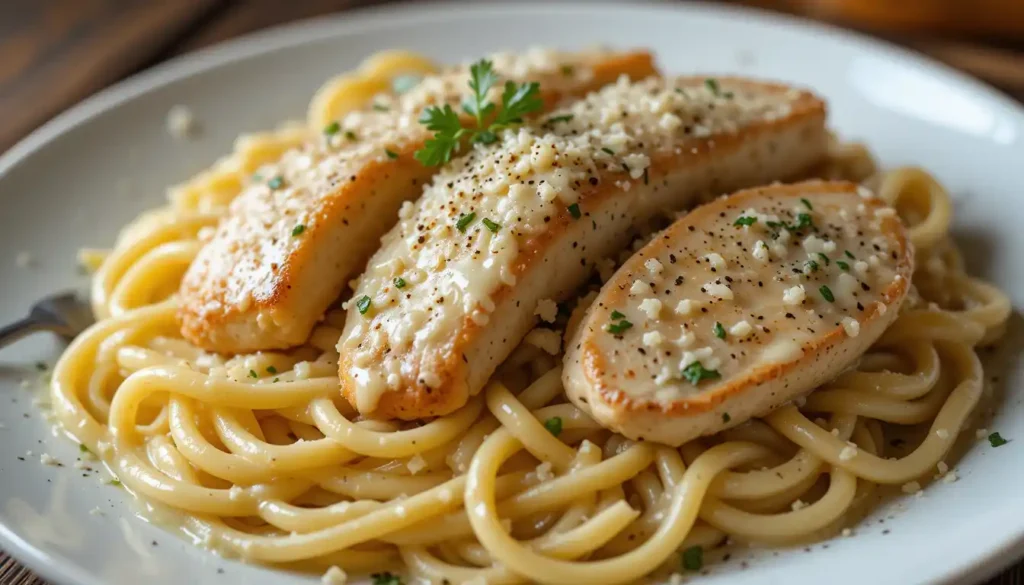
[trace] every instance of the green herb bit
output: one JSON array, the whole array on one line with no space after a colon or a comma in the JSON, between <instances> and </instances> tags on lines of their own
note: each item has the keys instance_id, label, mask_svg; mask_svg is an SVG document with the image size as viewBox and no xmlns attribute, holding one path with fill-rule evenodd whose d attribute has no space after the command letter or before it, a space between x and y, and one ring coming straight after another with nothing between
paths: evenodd
<instances>
[{"instance_id":1,"label":"green herb bit","mask_svg":"<svg viewBox=\"0 0 1024 585\"><path fill-rule=\"evenodd\" d=\"M724 328L721 323L716 321L713 327L713 332L716 337L720 339L725 339L726 335L726 332Z\"/></svg>"},{"instance_id":2,"label":"green herb bit","mask_svg":"<svg viewBox=\"0 0 1024 585\"><path fill-rule=\"evenodd\" d=\"M79 445L79 449L80 453L91 453L90 449L85 445L80 443Z\"/></svg>"},{"instance_id":3,"label":"green herb bit","mask_svg":"<svg viewBox=\"0 0 1024 585\"><path fill-rule=\"evenodd\" d=\"M683 377L689 382L694 385L698 385L701 381L706 380L717 379L721 377L718 371L707 369L699 362L694 362L682 370Z\"/></svg>"},{"instance_id":4,"label":"green herb bit","mask_svg":"<svg viewBox=\"0 0 1024 585\"><path fill-rule=\"evenodd\" d=\"M280 379L276 377L272 380L273 383L277 383L281 380Z\"/></svg>"},{"instance_id":5,"label":"green herb bit","mask_svg":"<svg viewBox=\"0 0 1024 585\"><path fill-rule=\"evenodd\" d=\"M992 447L999 447L1008 443L1009 441L1005 439L1001 436L999 432L992 432L988 437L989 442Z\"/></svg>"},{"instance_id":6,"label":"green herb bit","mask_svg":"<svg viewBox=\"0 0 1024 585\"><path fill-rule=\"evenodd\" d=\"M572 76L575 70L572 65L565 64L560 67L561 73L565 76Z\"/></svg>"},{"instance_id":7,"label":"green herb bit","mask_svg":"<svg viewBox=\"0 0 1024 585\"><path fill-rule=\"evenodd\" d=\"M501 225L487 218L483 218L482 221L486 228L493 233L497 233L501 226Z\"/></svg>"},{"instance_id":8,"label":"green herb bit","mask_svg":"<svg viewBox=\"0 0 1024 585\"><path fill-rule=\"evenodd\" d=\"M470 214L461 215L457 221L456 226L460 232L464 233L469 225L475 220L476 216L475 212L468 213Z\"/></svg>"},{"instance_id":9,"label":"green herb bit","mask_svg":"<svg viewBox=\"0 0 1024 585\"><path fill-rule=\"evenodd\" d=\"M250 369L249 372L249 377L253 378L254 379L258 379L259 376L258 375L254 370Z\"/></svg>"},{"instance_id":10,"label":"green herb bit","mask_svg":"<svg viewBox=\"0 0 1024 585\"><path fill-rule=\"evenodd\" d=\"M418 75L400 75L392 79L392 89L394 93L399 94L405 93L417 85L421 81L422 77Z\"/></svg>"},{"instance_id":11,"label":"green herb bit","mask_svg":"<svg viewBox=\"0 0 1024 585\"><path fill-rule=\"evenodd\" d=\"M836 262L838 267L842 270L845 271L849 271L850 267L848 263L844 261L838 260Z\"/></svg>"},{"instance_id":12,"label":"green herb bit","mask_svg":"<svg viewBox=\"0 0 1024 585\"><path fill-rule=\"evenodd\" d=\"M357 136L354 132L350 131L346 131L345 130L344 135L347 140L353 141L357 140Z\"/></svg>"},{"instance_id":13,"label":"green herb bit","mask_svg":"<svg viewBox=\"0 0 1024 585\"><path fill-rule=\"evenodd\" d=\"M46 371L47 369L47 364L43 362L36 362L35 364L35 368L39 371Z\"/></svg>"},{"instance_id":14,"label":"green herb bit","mask_svg":"<svg viewBox=\"0 0 1024 585\"><path fill-rule=\"evenodd\" d=\"M816 253L816 256L820 259L821 259L825 266L829 266L830 264L830 260L825 254L818 252L820 253Z\"/></svg>"},{"instance_id":15,"label":"green herb bit","mask_svg":"<svg viewBox=\"0 0 1024 585\"><path fill-rule=\"evenodd\" d=\"M602 147L601 150L606 153L610 155L614 155L615 154L614 151L609 148L605 147Z\"/></svg>"},{"instance_id":16,"label":"green herb bit","mask_svg":"<svg viewBox=\"0 0 1024 585\"><path fill-rule=\"evenodd\" d=\"M371 299L368 295L364 295L356 300L356 307L360 314L365 315L370 308L371 304Z\"/></svg>"},{"instance_id":17,"label":"green herb bit","mask_svg":"<svg viewBox=\"0 0 1024 585\"><path fill-rule=\"evenodd\" d=\"M791 228L791 230L799 230L805 228L812 227L813 225L812 219L810 215L806 213L800 213L797 217L797 221L796 225Z\"/></svg>"},{"instance_id":18,"label":"green herb bit","mask_svg":"<svg viewBox=\"0 0 1024 585\"><path fill-rule=\"evenodd\" d=\"M845 250L844 253L847 257L851 259L855 259L855 257L849 250Z\"/></svg>"},{"instance_id":19,"label":"green herb bit","mask_svg":"<svg viewBox=\"0 0 1024 585\"><path fill-rule=\"evenodd\" d=\"M752 225L757 222L757 217L751 216L741 216L735 220L733 226L748 226Z\"/></svg>"},{"instance_id":20,"label":"green herb bit","mask_svg":"<svg viewBox=\"0 0 1024 585\"><path fill-rule=\"evenodd\" d=\"M816 272L819 268L818 263L812 260L808 260L804 265L804 274L810 274Z\"/></svg>"},{"instance_id":21,"label":"green herb bit","mask_svg":"<svg viewBox=\"0 0 1024 585\"><path fill-rule=\"evenodd\" d=\"M684 570L691 571L700 571L703 567L703 549L699 546L694 546L684 550L681 556L681 563Z\"/></svg>"},{"instance_id":22,"label":"green herb bit","mask_svg":"<svg viewBox=\"0 0 1024 585\"><path fill-rule=\"evenodd\" d=\"M336 121L332 122L324 128L323 133L328 136L332 136L338 133L341 127L339 122Z\"/></svg>"},{"instance_id":23,"label":"green herb bit","mask_svg":"<svg viewBox=\"0 0 1024 585\"><path fill-rule=\"evenodd\" d=\"M580 208L578 203L574 203L568 206L568 208L571 216L575 219L580 219L582 215Z\"/></svg>"},{"instance_id":24,"label":"green herb bit","mask_svg":"<svg viewBox=\"0 0 1024 585\"><path fill-rule=\"evenodd\" d=\"M270 189L275 190L280 189L283 185L284 181L281 176L276 176L269 180L267 184Z\"/></svg>"},{"instance_id":25,"label":"green herb bit","mask_svg":"<svg viewBox=\"0 0 1024 585\"><path fill-rule=\"evenodd\" d=\"M612 323L607 324L605 327L606 331L615 335L619 335L632 327L634 325L631 322L623 318L622 320Z\"/></svg>"},{"instance_id":26,"label":"green herb bit","mask_svg":"<svg viewBox=\"0 0 1024 585\"><path fill-rule=\"evenodd\" d=\"M615 320L622 319L626 317L626 315L614 309L610 316L613 320Z\"/></svg>"},{"instance_id":27,"label":"green herb bit","mask_svg":"<svg viewBox=\"0 0 1024 585\"><path fill-rule=\"evenodd\" d=\"M729 423L731 420L731 416L727 413L723 413L722 415L722 419L723 423Z\"/></svg>"},{"instance_id":28,"label":"green herb bit","mask_svg":"<svg viewBox=\"0 0 1024 585\"><path fill-rule=\"evenodd\" d=\"M830 303L835 301L834 295L828 286L823 285L818 289L823 298Z\"/></svg>"},{"instance_id":29,"label":"green herb bit","mask_svg":"<svg viewBox=\"0 0 1024 585\"><path fill-rule=\"evenodd\" d=\"M805 198L801 198L800 200L803 205L809 210L813 210L813 207L809 200Z\"/></svg>"},{"instance_id":30,"label":"green herb bit","mask_svg":"<svg viewBox=\"0 0 1024 585\"><path fill-rule=\"evenodd\" d=\"M563 422L561 417L553 417L548 419L544 422L544 426L552 435L556 437L560 435L563 429Z\"/></svg>"},{"instance_id":31,"label":"green herb bit","mask_svg":"<svg viewBox=\"0 0 1024 585\"><path fill-rule=\"evenodd\" d=\"M448 104L443 107L433 106L426 109L419 120L429 130L434 132L434 136L426 140L423 148L415 152L414 158L426 166L437 166L447 163L451 160L452 154L458 151L461 139L466 132L462 127L458 114Z\"/></svg>"},{"instance_id":32,"label":"green herb bit","mask_svg":"<svg viewBox=\"0 0 1024 585\"><path fill-rule=\"evenodd\" d=\"M708 89L712 94L716 96L720 95L720 89L719 84L717 80L713 78L705 79L705 84Z\"/></svg>"},{"instance_id":33,"label":"green herb bit","mask_svg":"<svg viewBox=\"0 0 1024 585\"><path fill-rule=\"evenodd\" d=\"M115 478L107 482L105 484L118 488L124 487L123 486L122 482L118 479Z\"/></svg>"},{"instance_id":34,"label":"green herb bit","mask_svg":"<svg viewBox=\"0 0 1024 585\"><path fill-rule=\"evenodd\" d=\"M275 366L271 365L266 367L266 372L272 375L274 375L278 373L278 371Z\"/></svg>"},{"instance_id":35,"label":"green herb bit","mask_svg":"<svg viewBox=\"0 0 1024 585\"><path fill-rule=\"evenodd\" d=\"M404 585L400 577L389 572L384 572L371 574L372 585Z\"/></svg>"},{"instance_id":36,"label":"green herb bit","mask_svg":"<svg viewBox=\"0 0 1024 585\"><path fill-rule=\"evenodd\" d=\"M487 98L487 92L498 82L498 75L493 69L493 63L488 60L481 60L470 66L470 79L468 85L474 94L463 103L463 108L466 113L475 117L479 128L483 127L484 118L495 110L495 105L489 102Z\"/></svg>"},{"instance_id":37,"label":"green herb bit","mask_svg":"<svg viewBox=\"0 0 1024 585\"><path fill-rule=\"evenodd\" d=\"M400 157L399 156L399 155L393 151L389 149L385 149L385 153L388 158L394 160Z\"/></svg>"},{"instance_id":38,"label":"green herb bit","mask_svg":"<svg viewBox=\"0 0 1024 585\"><path fill-rule=\"evenodd\" d=\"M566 122L570 121L574 118L574 114L563 115L551 117L545 123L550 125L561 122Z\"/></svg>"},{"instance_id":39,"label":"green herb bit","mask_svg":"<svg viewBox=\"0 0 1024 585\"><path fill-rule=\"evenodd\" d=\"M405 287L406 285L406 281L401 277L396 277L393 281L394 284L396 288L401 289Z\"/></svg>"},{"instance_id":40,"label":"green herb bit","mask_svg":"<svg viewBox=\"0 0 1024 585\"><path fill-rule=\"evenodd\" d=\"M293 229L291 233L292 237L296 237L302 234L305 230L305 225L301 224L297 224Z\"/></svg>"},{"instance_id":41,"label":"green herb bit","mask_svg":"<svg viewBox=\"0 0 1024 585\"><path fill-rule=\"evenodd\" d=\"M378 103L374 103L372 107L375 110L384 112L389 110L388 106Z\"/></svg>"},{"instance_id":42,"label":"green herb bit","mask_svg":"<svg viewBox=\"0 0 1024 585\"><path fill-rule=\"evenodd\" d=\"M540 97L539 84L535 82L518 85L507 80L502 97L502 107L490 129L499 129L514 124L522 123L524 115L540 110L543 106L543 102Z\"/></svg>"}]
</instances>

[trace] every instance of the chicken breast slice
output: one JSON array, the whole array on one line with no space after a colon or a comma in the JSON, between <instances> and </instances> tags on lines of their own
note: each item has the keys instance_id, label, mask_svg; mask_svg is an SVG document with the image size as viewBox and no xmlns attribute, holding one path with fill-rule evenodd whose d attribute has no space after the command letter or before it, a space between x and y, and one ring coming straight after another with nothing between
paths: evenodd
<instances>
[{"instance_id":1,"label":"chicken breast slice","mask_svg":"<svg viewBox=\"0 0 1024 585\"><path fill-rule=\"evenodd\" d=\"M457 107L469 93L467 66L424 79L403 95L380 95L362 111L349 114L316 141L286 153L278 163L261 168L256 179L232 203L228 214L188 269L181 286L179 319L183 336L202 348L225 353L285 348L304 343L318 319L343 292L349 280L360 272L384 233L397 222L397 212L402 202L418 197L436 169L424 166L412 157L431 134L418 120L427 106L447 103ZM624 75L640 79L656 73L650 53L597 51L578 53L531 51L520 55L502 54L492 56L494 67L503 80L538 81L546 111L568 98L579 97ZM491 100L500 102L500 88L493 88Z\"/></svg>"},{"instance_id":2,"label":"chicken breast slice","mask_svg":"<svg viewBox=\"0 0 1024 585\"><path fill-rule=\"evenodd\" d=\"M786 186L770 186L743 191L698 208L678 221L630 258L603 287L568 344L562 381L571 400L607 428L636 440L650 440L675 446L762 415L832 379L857 360L894 320L909 288L915 258L905 228L895 212L865 188L850 183L813 181Z\"/></svg>"},{"instance_id":3,"label":"chicken breast slice","mask_svg":"<svg viewBox=\"0 0 1024 585\"><path fill-rule=\"evenodd\" d=\"M554 302L572 295L602 259L628 245L633 228L668 210L685 208L718 193L799 175L822 160L827 141L824 104L813 95L781 85L743 79L653 78L634 83L623 80L553 114L545 124L504 134L499 144L481 147L440 173L418 201L402 207L400 223L385 237L349 303L346 328L338 345L342 393L364 415L413 419L452 412L479 391L493 372Z\"/></svg>"}]
</instances>

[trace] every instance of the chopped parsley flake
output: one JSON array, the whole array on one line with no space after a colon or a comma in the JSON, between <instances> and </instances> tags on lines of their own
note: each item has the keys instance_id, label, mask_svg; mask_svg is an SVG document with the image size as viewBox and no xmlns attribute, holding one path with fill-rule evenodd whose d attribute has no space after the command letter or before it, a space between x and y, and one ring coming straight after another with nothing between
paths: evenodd
<instances>
[{"instance_id":1,"label":"chopped parsley flake","mask_svg":"<svg viewBox=\"0 0 1024 585\"><path fill-rule=\"evenodd\" d=\"M389 149L385 149L385 153L388 158L393 160L398 158L399 156L397 153Z\"/></svg>"},{"instance_id":2,"label":"chopped parsley flake","mask_svg":"<svg viewBox=\"0 0 1024 585\"><path fill-rule=\"evenodd\" d=\"M253 378L254 379L258 379L259 376L258 375L254 370L250 369L249 372L249 377Z\"/></svg>"},{"instance_id":3,"label":"chopped parsley flake","mask_svg":"<svg viewBox=\"0 0 1024 585\"><path fill-rule=\"evenodd\" d=\"M305 225L301 224L297 224L293 229L291 233L292 237L296 237L302 234L305 230Z\"/></svg>"},{"instance_id":4,"label":"chopped parsley flake","mask_svg":"<svg viewBox=\"0 0 1024 585\"><path fill-rule=\"evenodd\" d=\"M819 267L818 263L812 260L808 260L804 265L804 274L810 274L817 271Z\"/></svg>"},{"instance_id":5,"label":"chopped parsley flake","mask_svg":"<svg viewBox=\"0 0 1024 585\"><path fill-rule=\"evenodd\" d=\"M568 208L571 216L575 219L580 219L582 215L580 208L578 203L574 203L568 206Z\"/></svg>"},{"instance_id":6,"label":"chopped parsley flake","mask_svg":"<svg viewBox=\"0 0 1024 585\"><path fill-rule=\"evenodd\" d=\"M825 265L828 266L830 265L830 260L825 254L818 252L820 253L816 253L816 256L820 258Z\"/></svg>"},{"instance_id":7,"label":"chopped parsley flake","mask_svg":"<svg viewBox=\"0 0 1024 585\"><path fill-rule=\"evenodd\" d=\"M606 331L615 335L619 335L632 327L633 325L631 322L625 319L619 321L614 323L610 323L605 326Z\"/></svg>"},{"instance_id":8,"label":"chopped parsley flake","mask_svg":"<svg viewBox=\"0 0 1024 585\"><path fill-rule=\"evenodd\" d=\"M713 327L713 332L716 337L720 339L725 339L726 335L726 332L724 328L721 323L716 321Z\"/></svg>"},{"instance_id":9,"label":"chopped parsley flake","mask_svg":"<svg viewBox=\"0 0 1024 585\"><path fill-rule=\"evenodd\" d=\"M485 217L482 221L486 228L493 233L497 233L501 226L501 225Z\"/></svg>"},{"instance_id":10,"label":"chopped parsley flake","mask_svg":"<svg viewBox=\"0 0 1024 585\"><path fill-rule=\"evenodd\" d=\"M842 270L845 271L849 271L850 267L848 263L844 261L838 260L836 262L838 267Z\"/></svg>"},{"instance_id":11,"label":"chopped parsley flake","mask_svg":"<svg viewBox=\"0 0 1024 585\"><path fill-rule=\"evenodd\" d=\"M549 124L553 124L561 122L566 122L570 121L574 118L574 114L567 114L565 115L555 116L548 119L546 123Z\"/></svg>"},{"instance_id":12,"label":"chopped parsley flake","mask_svg":"<svg viewBox=\"0 0 1024 585\"><path fill-rule=\"evenodd\" d=\"M372 585L404 585L400 577L389 572L383 572L381 573L374 573L371 575Z\"/></svg>"},{"instance_id":13,"label":"chopped parsley flake","mask_svg":"<svg viewBox=\"0 0 1024 585\"><path fill-rule=\"evenodd\" d=\"M716 96L720 95L720 88L717 80L713 78L705 79L705 85L712 94Z\"/></svg>"},{"instance_id":14,"label":"chopped parsley flake","mask_svg":"<svg viewBox=\"0 0 1024 585\"><path fill-rule=\"evenodd\" d=\"M122 482L118 479L113 479L105 483L111 486L119 488L122 487Z\"/></svg>"},{"instance_id":15,"label":"chopped parsley flake","mask_svg":"<svg viewBox=\"0 0 1024 585\"><path fill-rule=\"evenodd\" d=\"M616 320L625 318L624 314L616 310L614 310L610 315L612 319Z\"/></svg>"},{"instance_id":16,"label":"chopped parsley flake","mask_svg":"<svg viewBox=\"0 0 1024 585\"><path fill-rule=\"evenodd\" d=\"M992 447L999 447L1008 443L1009 441L1005 439L1001 436L999 432L992 432L988 437L989 442Z\"/></svg>"},{"instance_id":17,"label":"chopped parsley flake","mask_svg":"<svg viewBox=\"0 0 1024 585\"><path fill-rule=\"evenodd\" d=\"M283 185L284 179L280 176L276 176L269 180L267 184L270 189L275 190L280 189Z\"/></svg>"},{"instance_id":18,"label":"chopped parsley flake","mask_svg":"<svg viewBox=\"0 0 1024 585\"><path fill-rule=\"evenodd\" d=\"M605 147L602 147L601 150L606 153L610 155L614 155L615 154L614 151L609 148Z\"/></svg>"},{"instance_id":19,"label":"chopped parsley flake","mask_svg":"<svg viewBox=\"0 0 1024 585\"><path fill-rule=\"evenodd\" d=\"M691 571L700 571L703 567L703 549L699 546L694 546L684 550L681 556L681 563L684 570Z\"/></svg>"},{"instance_id":20,"label":"chopped parsley flake","mask_svg":"<svg viewBox=\"0 0 1024 585\"><path fill-rule=\"evenodd\" d=\"M809 210L813 210L813 207L809 200L805 198L801 198L800 200L805 207Z\"/></svg>"},{"instance_id":21,"label":"chopped parsley flake","mask_svg":"<svg viewBox=\"0 0 1024 585\"><path fill-rule=\"evenodd\" d=\"M561 417L554 417L547 419L544 423L544 427L555 437L559 436L563 429L563 422Z\"/></svg>"},{"instance_id":22,"label":"chopped parsley flake","mask_svg":"<svg viewBox=\"0 0 1024 585\"><path fill-rule=\"evenodd\" d=\"M79 451L82 453L91 453L90 449L85 445L83 444L79 444Z\"/></svg>"},{"instance_id":23,"label":"chopped parsley flake","mask_svg":"<svg viewBox=\"0 0 1024 585\"><path fill-rule=\"evenodd\" d=\"M573 75L574 71L575 70L573 66L568 64L563 64L560 69L564 76L569 76Z\"/></svg>"},{"instance_id":24,"label":"chopped parsley flake","mask_svg":"<svg viewBox=\"0 0 1024 585\"><path fill-rule=\"evenodd\" d=\"M461 215L457 221L456 226L459 231L464 233L469 225L475 220L476 216L476 212L471 212L468 214Z\"/></svg>"},{"instance_id":25,"label":"chopped parsley flake","mask_svg":"<svg viewBox=\"0 0 1024 585\"><path fill-rule=\"evenodd\" d=\"M396 277L393 281L394 284L396 288L401 289L405 287L406 286L406 282L403 278L399 277Z\"/></svg>"},{"instance_id":26,"label":"chopped parsley flake","mask_svg":"<svg viewBox=\"0 0 1024 585\"><path fill-rule=\"evenodd\" d=\"M371 305L371 301L370 296L364 295L356 301L356 307L360 314L365 315L369 309Z\"/></svg>"},{"instance_id":27,"label":"chopped parsley flake","mask_svg":"<svg viewBox=\"0 0 1024 585\"><path fill-rule=\"evenodd\" d=\"M800 213L797 217L797 221L796 225L792 227L792 230L799 230L804 228L813 227L812 219L810 215L806 213Z\"/></svg>"},{"instance_id":28,"label":"chopped parsley flake","mask_svg":"<svg viewBox=\"0 0 1024 585\"><path fill-rule=\"evenodd\" d=\"M721 377L718 371L707 369L699 362L694 362L682 370L682 374L685 379L693 385L697 385L704 380L717 379Z\"/></svg>"},{"instance_id":29,"label":"chopped parsley flake","mask_svg":"<svg viewBox=\"0 0 1024 585\"><path fill-rule=\"evenodd\" d=\"M324 128L323 133L328 136L332 136L339 132L341 127L339 122L335 121L328 125Z\"/></svg>"},{"instance_id":30,"label":"chopped parsley flake","mask_svg":"<svg viewBox=\"0 0 1024 585\"><path fill-rule=\"evenodd\" d=\"M844 253L847 257L851 259L855 259L855 257L849 250L845 250Z\"/></svg>"},{"instance_id":31,"label":"chopped parsley flake","mask_svg":"<svg viewBox=\"0 0 1024 585\"><path fill-rule=\"evenodd\" d=\"M379 111L388 111L389 109L387 106L379 103L374 103L373 106L372 106L374 110Z\"/></svg>"},{"instance_id":32,"label":"chopped parsley flake","mask_svg":"<svg viewBox=\"0 0 1024 585\"><path fill-rule=\"evenodd\" d=\"M823 285L818 289L823 298L830 303L835 301L834 295L828 286Z\"/></svg>"},{"instance_id":33,"label":"chopped parsley flake","mask_svg":"<svg viewBox=\"0 0 1024 585\"><path fill-rule=\"evenodd\" d=\"M357 137L355 133L351 131L345 131L344 134L345 138L351 141L353 141L357 140Z\"/></svg>"},{"instance_id":34,"label":"chopped parsley flake","mask_svg":"<svg viewBox=\"0 0 1024 585\"><path fill-rule=\"evenodd\" d=\"M272 375L279 373L275 366L271 365L266 368L267 373L268 373Z\"/></svg>"},{"instance_id":35,"label":"chopped parsley flake","mask_svg":"<svg viewBox=\"0 0 1024 585\"><path fill-rule=\"evenodd\" d=\"M749 226L757 222L757 217L751 216L741 216L735 220L733 226Z\"/></svg>"}]
</instances>

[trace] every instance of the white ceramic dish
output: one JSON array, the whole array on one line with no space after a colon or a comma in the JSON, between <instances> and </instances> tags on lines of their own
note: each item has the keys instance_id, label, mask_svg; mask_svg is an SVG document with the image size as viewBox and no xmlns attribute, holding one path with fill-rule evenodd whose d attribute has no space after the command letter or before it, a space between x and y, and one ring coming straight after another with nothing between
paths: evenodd
<instances>
[{"instance_id":1,"label":"white ceramic dish","mask_svg":"<svg viewBox=\"0 0 1024 585\"><path fill-rule=\"evenodd\" d=\"M1010 292L1015 308L1024 306L1024 266L1016 258L1023 247L1024 109L981 84L911 54L837 30L758 13L698 5L510 4L423 5L342 15L258 34L163 65L97 95L46 125L0 158L0 259L4 272L0 320L14 320L40 295L86 282L75 270L75 250L82 245L108 245L123 222L159 202L165 185L181 180L227 150L238 132L270 127L285 118L301 116L312 92L328 76L356 65L365 55L383 48L406 46L452 62L490 51L539 44L572 47L596 44L652 47L667 71L735 72L808 84L830 100L832 124L846 137L866 140L886 164L921 164L935 172L956 194L958 234L967 248L972 272L986 276ZM42 335L0 353L0 547L59 584L282 584L309 580L212 556L133 516L127 495L72 467L78 448L52 433L19 381L38 377L34 363L54 360L60 345ZM856 530L856 536L792 551L743 553L698 580L702 583L758 584L869 583L876 585L977 582L1024 553L1024 466L1018 465L1024 442L1024 418L1018 415L1024 391L1024 366L1011 351L1022 346L1018 317L1002 347L1012 356L997 385L1006 394L993 426L1012 442L999 450L979 442L958 465L960 482L932 486L924 497L876 513ZM167 110L178 103L190 105L202 125L202 138L193 142L176 141L163 129ZM25 250L37 261L31 268L16 268L16 255ZM62 468L40 465L43 451L67 464Z\"/></svg>"}]
</instances>

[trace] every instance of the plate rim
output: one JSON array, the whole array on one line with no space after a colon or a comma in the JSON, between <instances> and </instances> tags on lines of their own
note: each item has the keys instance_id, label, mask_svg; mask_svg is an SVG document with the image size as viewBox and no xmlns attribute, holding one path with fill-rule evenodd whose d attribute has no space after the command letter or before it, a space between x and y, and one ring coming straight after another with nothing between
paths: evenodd
<instances>
[{"instance_id":1,"label":"plate rim","mask_svg":"<svg viewBox=\"0 0 1024 585\"><path fill-rule=\"evenodd\" d=\"M246 34L177 56L129 76L91 95L56 115L0 154L0 182L16 166L75 128L140 96L207 71L281 50L346 36L356 29L401 27L406 21L441 21L464 17L477 18L512 12L549 11L555 12L567 9L622 11L624 5L608 0L525 0L498 0L476 3L453 0L431 0L416 2L405 0L398 3L359 7L273 26ZM836 42L851 46L857 50L878 52L900 59L909 66L940 75L998 105L1024 126L1024 106L997 88L915 50L859 32L797 16L772 12L764 9L724 4L685 3L669 0L636 0L629 3L630 10L678 13L698 13L714 17L745 17L763 26L789 27L821 37L822 42ZM0 549L38 575L58 585L104 585L103 581L63 555L50 553L27 542L12 528L0 521ZM1013 534L1007 534L998 545L970 558L962 558L929 582L939 584L982 581L1001 571L1024 555L1024 521Z\"/></svg>"}]
</instances>

